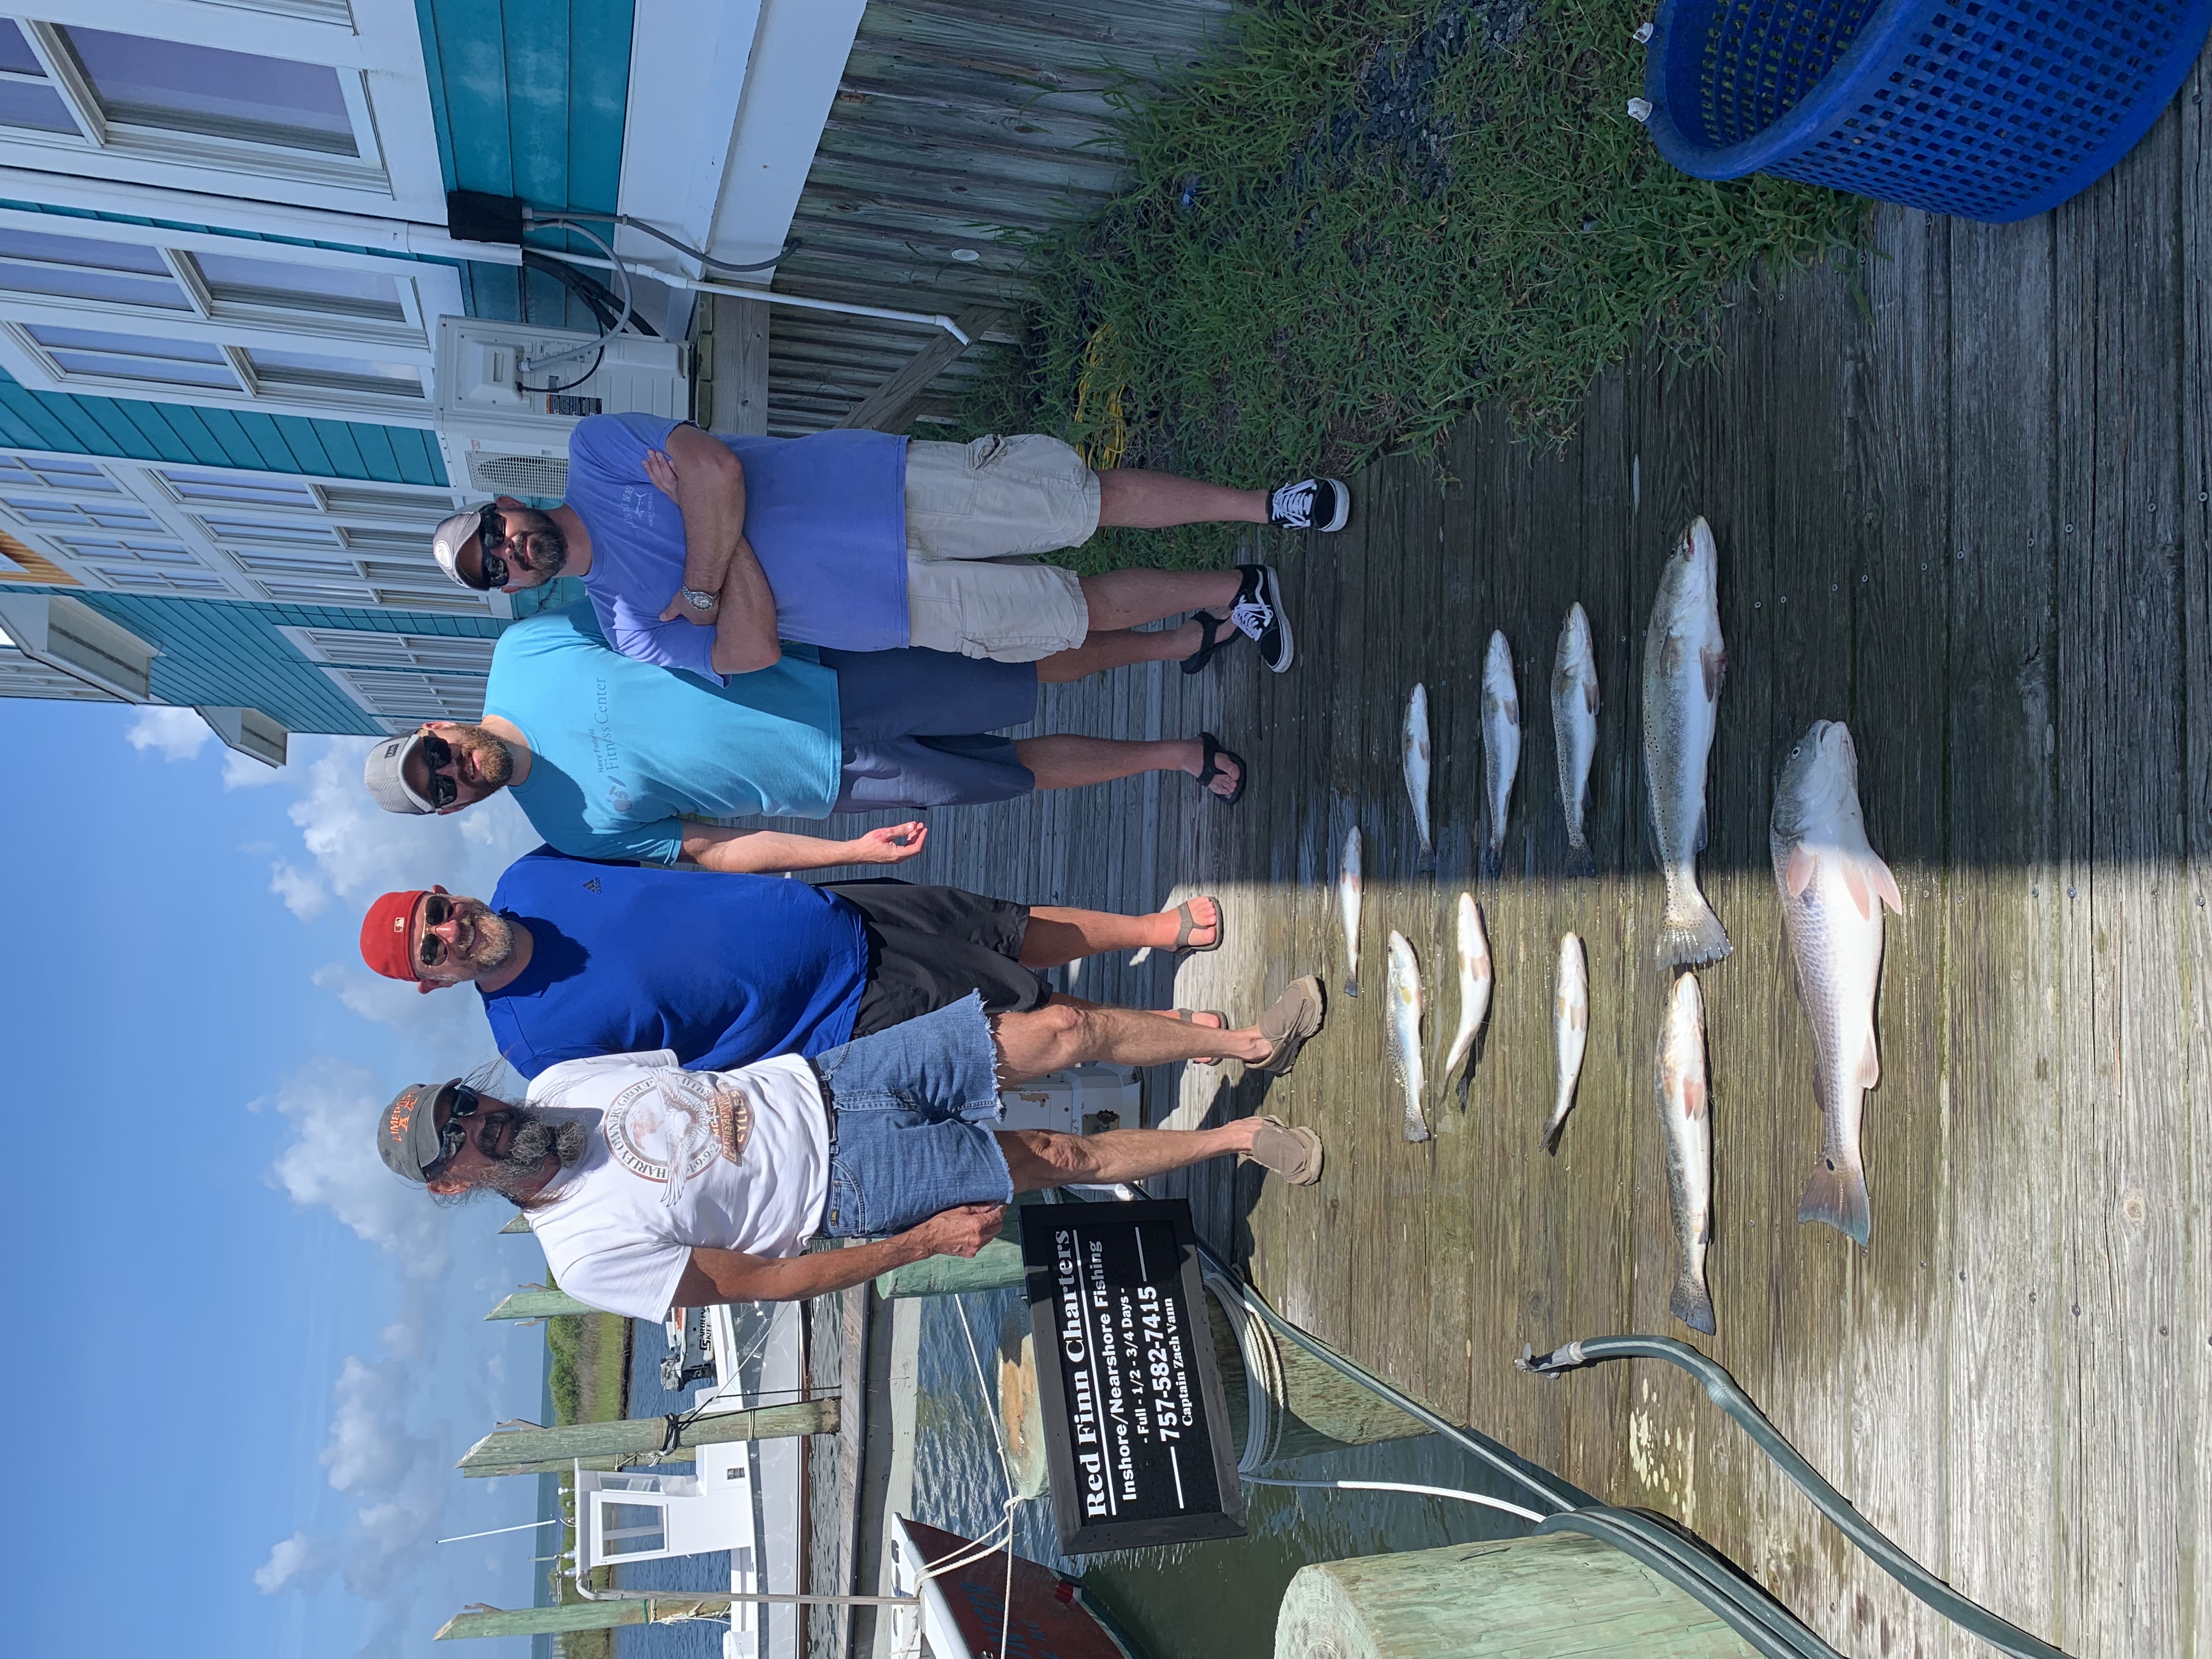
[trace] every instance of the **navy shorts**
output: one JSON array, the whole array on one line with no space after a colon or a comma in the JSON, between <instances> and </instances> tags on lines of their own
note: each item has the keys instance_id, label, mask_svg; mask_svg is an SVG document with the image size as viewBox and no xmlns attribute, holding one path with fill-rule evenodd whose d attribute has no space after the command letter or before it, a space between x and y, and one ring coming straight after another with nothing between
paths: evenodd
<instances>
[{"instance_id":1,"label":"navy shorts","mask_svg":"<svg viewBox=\"0 0 2212 1659\"><path fill-rule=\"evenodd\" d=\"M980 997L971 994L959 1002L817 1055L812 1062L823 1087L831 1142L828 1193L821 1231L832 1237L879 1237L907 1231L944 1210L968 1203L1011 1203L1013 1194L1008 1165L990 1126L1000 1120L996 1054Z\"/></svg>"},{"instance_id":2,"label":"navy shorts","mask_svg":"<svg viewBox=\"0 0 2212 1659\"><path fill-rule=\"evenodd\" d=\"M1034 791L1035 777L1018 760L1012 740L992 733L1034 720L1038 701L1035 665L969 658L957 653L910 647L869 653L822 648L819 659L837 675L843 751L838 813L981 803L1012 799Z\"/></svg>"}]
</instances>

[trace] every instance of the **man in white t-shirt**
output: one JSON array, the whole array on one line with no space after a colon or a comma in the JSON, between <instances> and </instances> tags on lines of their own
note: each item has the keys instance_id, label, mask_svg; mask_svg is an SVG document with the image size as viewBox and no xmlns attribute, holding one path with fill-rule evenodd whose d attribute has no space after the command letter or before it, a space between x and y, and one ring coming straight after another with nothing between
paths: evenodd
<instances>
[{"instance_id":1,"label":"man in white t-shirt","mask_svg":"<svg viewBox=\"0 0 2212 1659\"><path fill-rule=\"evenodd\" d=\"M566 1060L538 1075L520 1109L482 1094L460 1079L405 1089L378 1118L378 1146L389 1168L443 1197L495 1190L526 1212L559 1286L580 1301L635 1318L660 1319L674 1306L801 1299L849 1287L931 1255L971 1256L997 1233L1016 1192L1135 1181L1231 1154L1304 1185L1319 1179L1322 1148L1314 1132L1260 1117L1201 1131L1117 1130L1082 1138L1045 1131L994 1129L1000 1089L1133 1043L1158 1050L1158 1064L1203 1052L1286 1066L1322 1022L1322 988L1311 979L1297 981L1259 1025L1226 1034L1125 1009L1059 1007L987 1016L977 995L814 1057L782 1056L727 1072L684 1072L670 1051ZM832 1252L802 1254L814 1236L874 1240Z\"/></svg>"}]
</instances>

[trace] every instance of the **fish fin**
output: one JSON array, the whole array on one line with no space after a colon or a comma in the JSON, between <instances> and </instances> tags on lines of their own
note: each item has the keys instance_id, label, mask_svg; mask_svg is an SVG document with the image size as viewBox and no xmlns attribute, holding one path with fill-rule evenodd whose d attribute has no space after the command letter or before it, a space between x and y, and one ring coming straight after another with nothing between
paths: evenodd
<instances>
[{"instance_id":1,"label":"fish fin","mask_svg":"<svg viewBox=\"0 0 2212 1659\"><path fill-rule=\"evenodd\" d=\"M1358 985L1356 978L1347 978L1344 985L1344 994L1348 996L1356 997L1359 995Z\"/></svg>"},{"instance_id":2,"label":"fish fin","mask_svg":"<svg viewBox=\"0 0 2212 1659\"><path fill-rule=\"evenodd\" d=\"M1709 837L1709 818L1707 807L1701 802L1693 850L1701 854L1706 849Z\"/></svg>"},{"instance_id":3,"label":"fish fin","mask_svg":"<svg viewBox=\"0 0 2212 1659\"><path fill-rule=\"evenodd\" d=\"M1409 1143L1418 1143L1429 1140L1433 1137L1425 1120L1409 1115L1406 1120L1404 1128L1404 1139Z\"/></svg>"},{"instance_id":4,"label":"fish fin","mask_svg":"<svg viewBox=\"0 0 2212 1659\"><path fill-rule=\"evenodd\" d=\"M1595 876L1598 867L1593 852L1586 842L1578 846L1571 846L1565 866L1565 874L1571 878L1586 878Z\"/></svg>"},{"instance_id":5,"label":"fish fin","mask_svg":"<svg viewBox=\"0 0 2212 1659\"><path fill-rule=\"evenodd\" d=\"M1718 961L1731 953L1733 948L1717 916L1700 900L1698 912L1686 918L1677 918L1671 911L1659 933L1656 949L1657 964L1662 967L1695 966Z\"/></svg>"},{"instance_id":6,"label":"fish fin","mask_svg":"<svg viewBox=\"0 0 2212 1659\"><path fill-rule=\"evenodd\" d=\"M1800 899L1818 872L1819 856L1801 842L1793 846L1786 867L1785 884L1790 897Z\"/></svg>"},{"instance_id":7,"label":"fish fin","mask_svg":"<svg viewBox=\"0 0 2212 1659\"><path fill-rule=\"evenodd\" d=\"M1862 1090L1878 1087L1881 1073L1878 1042L1873 1028L1869 1024L1855 1082Z\"/></svg>"},{"instance_id":8,"label":"fish fin","mask_svg":"<svg viewBox=\"0 0 2212 1659\"><path fill-rule=\"evenodd\" d=\"M1508 724L1517 727L1520 722L1519 705L1516 698L1500 699L1500 713Z\"/></svg>"},{"instance_id":9,"label":"fish fin","mask_svg":"<svg viewBox=\"0 0 2212 1659\"><path fill-rule=\"evenodd\" d=\"M1699 657L1705 694L1710 702L1717 702L1725 678L1726 657L1724 649L1700 649Z\"/></svg>"},{"instance_id":10,"label":"fish fin","mask_svg":"<svg viewBox=\"0 0 2212 1659\"><path fill-rule=\"evenodd\" d=\"M1901 894L1892 872L1879 856L1869 853L1868 875L1874 890L1893 912L1900 915L1905 912Z\"/></svg>"},{"instance_id":11,"label":"fish fin","mask_svg":"<svg viewBox=\"0 0 2212 1659\"><path fill-rule=\"evenodd\" d=\"M1542 1134L1542 1146L1547 1154L1556 1158L1559 1144L1567 1121L1565 1115L1561 1115L1546 1127Z\"/></svg>"},{"instance_id":12,"label":"fish fin","mask_svg":"<svg viewBox=\"0 0 2212 1659\"><path fill-rule=\"evenodd\" d=\"M1879 902L1870 890L1864 872L1855 860L1844 860L1843 867L1843 877L1847 895L1863 919L1871 920Z\"/></svg>"},{"instance_id":13,"label":"fish fin","mask_svg":"<svg viewBox=\"0 0 2212 1659\"><path fill-rule=\"evenodd\" d=\"M1588 713L1594 716L1601 712L1601 702L1599 687L1594 677L1583 687L1585 706Z\"/></svg>"},{"instance_id":14,"label":"fish fin","mask_svg":"<svg viewBox=\"0 0 2212 1659\"><path fill-rule=\"evenodd\" d=\"M1709 1290L1700 1277L1692 1271L1686 1263L1675 1283L1670 1301L1670 1312L1673 1316L1694 1330L1710 1335L1716 1333L1717 1322Z\"/></svg>"},{"instance_id":15,"label":"fish fin","mask_svg":"<svg viewBox=\"0 0 2212 1659\"><path fill-rule=\"evenodd\" d=\"M1806 1186L1798 1212L1799 1223L1820 1221L1836 1228L1863 1248L1870 1234L1870 1206L1863 1165L1824 1157L1814 1165Z\"/></svg>"}]
</instances>

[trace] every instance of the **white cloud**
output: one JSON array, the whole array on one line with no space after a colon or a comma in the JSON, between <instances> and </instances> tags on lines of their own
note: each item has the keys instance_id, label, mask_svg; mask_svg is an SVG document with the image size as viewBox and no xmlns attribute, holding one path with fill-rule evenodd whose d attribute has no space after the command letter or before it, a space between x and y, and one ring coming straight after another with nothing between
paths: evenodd
<instances>
[{"instance_id":1,"label":"white cloud","mask_svg":"<svg viewBox=\"0 0 2212 1659\"><path fill-rule=\"evenodd\" d=\"M222 783L226 791L241 788L258 788L275 783L285 776L289 768L273 768L258 760L234 750L226 749L223 756L224 764Z\"/></svg>"},{"instance_id":2,"label":"white cloud","mask_svg":"<svg viewBox=\"0 0 2212 1659\"><path fill-rule=\"evenodd\" d=\"M265 1595L286 1588L313 1590L326 1577L334 1562L334 1551L329 1540L313 1537L301 1531L274 1545L268 1559L253 1575L253 1583Z\"/></svg>"},{"instance_id":3,"label":"white cloud","mask_svg":"<svg viewBox=\"0 0 2212 1659\"><path fill-rule=\"evenodd\" d=\"M290 1122L295 1134L272 1166L272 1179L302 1206L325 1205L359 1236L394 1253L404 1276L426 1279L441 1276L447 1267L450 1228L448 1213L434 1206L420 1188L392 1174L376 1152L374 1137L374 1117L398 1085L380 1084L368 1071L347 1062L320 1058L283 1080L272 1103Z\"/></svg>"},{"instance_id":4,"label":"white cloud","mask_svg":"<svg viewBox=\"0 0 2212 1659\"><path fill-rule=\"evenodd\" d=\"M288 908L302 921L311 920L328 908L331 896L312 872L304 871L286 860L279 860L271 863L269 890L283 899Z\"/></svg>"},{"instance_id":5,"label":"white cloud","mask_svg":"<svg viewBox=\"0 0 2212 1659\"><path fill-rule=\"evenodd\" d=\"M214 733L197 713L189 707L149 706L143 708L125 735L128 742L142 753L151 749L170 762L189 761L196 757Z\"/></svg>"},{"instance_id":6,"label":"white cloud","mask_svg":"<svg viewBox=\"0 0 2212 1659\"><path fill-rule=\"evenodd\" d=\"M331 963L319 969L311 975L313 985L337 996L346 1008L363 1018L389 1027L410 1039L410 1060L425 1078L464 1075L497 1058L478 994L465 986L422 994L411 984L368 971L357 959ZM519 1077L503 1071L494 1089L501 1092L502 1084L519 1091L526 1086Z\"/></svg>"}]
</instances>

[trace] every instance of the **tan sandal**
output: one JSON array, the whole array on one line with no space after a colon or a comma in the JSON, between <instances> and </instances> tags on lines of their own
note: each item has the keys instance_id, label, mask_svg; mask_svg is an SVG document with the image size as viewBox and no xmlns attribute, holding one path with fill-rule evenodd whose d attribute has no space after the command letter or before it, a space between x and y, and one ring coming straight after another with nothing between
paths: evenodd
<instances>
[{"instance_id":1,"label":"tan sandal","mask_svg":"<svg viewBox=\"0 0 2212 1659\"><path fill-rule=\"evenodd\" d=\"M1254 1163L1291 1184L1306 1185L1318 1182L1323 1166L1324 1152L1318 1135L1309 1127L1287 1126L1276 1117L1268 1116L1260 1119L1261 1127L1249 1152L1239 1154L1239 1161Z\"/></svg>"}]
</instances>

